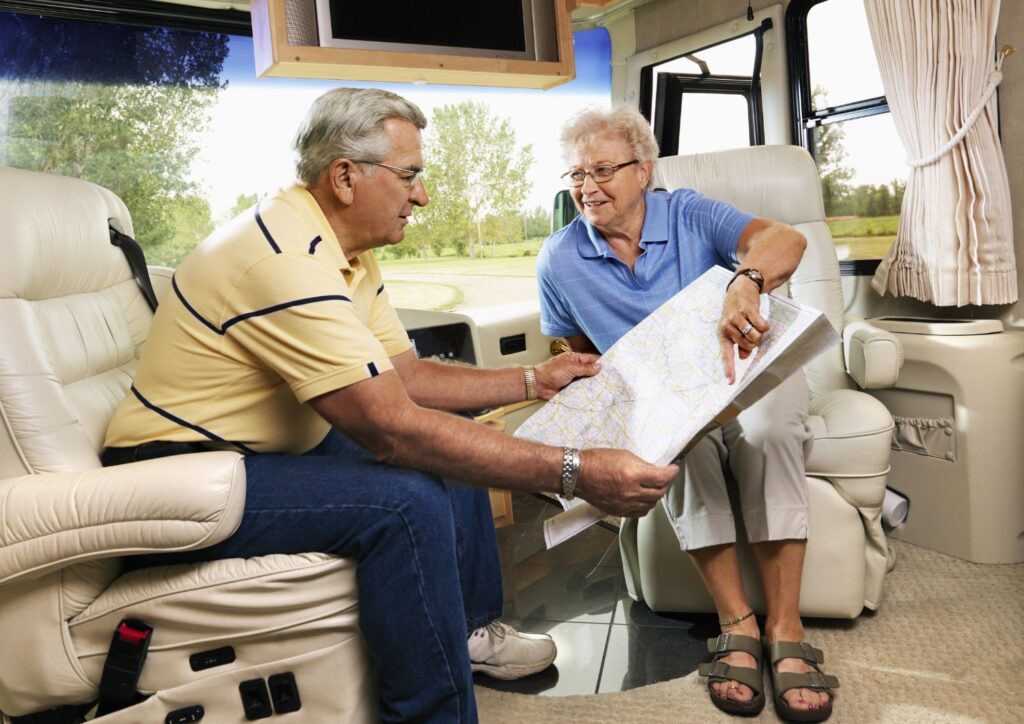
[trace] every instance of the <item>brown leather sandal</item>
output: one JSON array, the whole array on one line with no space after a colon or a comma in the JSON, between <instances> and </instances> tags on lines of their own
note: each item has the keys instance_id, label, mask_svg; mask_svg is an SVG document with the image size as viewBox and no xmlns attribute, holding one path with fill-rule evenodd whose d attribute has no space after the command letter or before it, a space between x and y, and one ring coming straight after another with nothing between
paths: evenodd
<instances>
[{"instance_id":1,"label":"brown leather sandal","mask_svg":"<svg viewBox=\"0 0 1024 724\"><path fill-rule=\"evenodd\" d=\"M776 642L769 645L765 639L765 651L770 663L769 671L772 683L775 709L779 717L788 722L820 722L828 719L832 712L832 705L835 699L834 689L839 687L838 679L821 671L819 664L825 663L822 651L804 642ZM829 703L812 710L795 709L789 706L783 696L786 691L802 688L829 693ZM813 666L814 671L804 673L776 672L775 665L778 661L787 658L798 658Z\"/></svg>"},{"instance_id":2,"label":"brown leather sandal","mask_svg":"<svg viewBox=\"0 0 1024 724\"><path fill-rule=\"evenodd\" d=\"M708 679L708 691L713 704L720 710L733 715L746 716L755 716L761 712L765 704L763 672L763 650L760 642L755 638L743 635L726 633L707 640L708 651L713 655L712 662L699 665L699 675ZM723 681L735 681L751 688L755 696L748 702L735 701L723 698L714 691L710 683ZM754 657L757 662L757 668L734 666L719 660L734 650L747 653Z\"/></svg>"}]
</instances>

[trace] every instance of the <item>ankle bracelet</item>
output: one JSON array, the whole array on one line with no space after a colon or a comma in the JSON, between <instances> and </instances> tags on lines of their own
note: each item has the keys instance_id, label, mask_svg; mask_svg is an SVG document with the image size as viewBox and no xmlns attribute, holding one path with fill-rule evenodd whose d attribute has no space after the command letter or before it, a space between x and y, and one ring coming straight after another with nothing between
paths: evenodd
<instances>
[{"instance_id":1,"label":"ankle bracelet","mask_svg":"<svg viewBox=\"0 0 1024 724\"><path fill-rule=\"evenodd\" d=\"M752 609L745 614L737 618L732 620L726 621L719 620L720 627L722 629L734 626L755 615Z\"/></svg>"}]
</instances>

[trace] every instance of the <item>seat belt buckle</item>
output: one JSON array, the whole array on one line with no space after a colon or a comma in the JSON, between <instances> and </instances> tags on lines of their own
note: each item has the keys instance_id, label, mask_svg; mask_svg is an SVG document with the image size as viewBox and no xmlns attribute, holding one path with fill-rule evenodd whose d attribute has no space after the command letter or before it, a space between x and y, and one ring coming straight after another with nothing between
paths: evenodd
<instances>
[{"instance_id":1,"label":"seat belt buckle","mask_svg":"<svg viewBox=\"0 0 1024 724\"><path fill-rule=\"evenodd\" d=\"M112 712L133 704L138 700L138 683L152 637L153 627L145 621L129 618L121 621L114 632L104 665L99 688L99 708L96 714L101 715Z\"/></svg>"}]
</instances>

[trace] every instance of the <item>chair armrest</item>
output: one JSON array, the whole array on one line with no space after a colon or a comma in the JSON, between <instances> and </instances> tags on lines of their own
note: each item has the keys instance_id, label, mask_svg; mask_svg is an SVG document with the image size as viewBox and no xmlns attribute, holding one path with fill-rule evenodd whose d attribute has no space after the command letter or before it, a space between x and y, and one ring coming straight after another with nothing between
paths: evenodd
<instances>
[{"instance_id":1,"label":"chair armrest","mask_svg":"<svg viewBox=\"0 0 1024 724\"><path fill-rule=\"evenodd\" d=\"M862 389L878 389L892 387L896 382L903 362L902 347L897 338L890 332L877 327L857 317L847 315L843 332L845 366L847 372Z\"/></svg>"},{"instance_id":2,"label":"chair armrest","mask_svg":"<svg viewBox=\"0 0 1024 724\"><path fill-rule=\"evenodd\" d=\"M807 475L827 478L851 504L859 508L880 506L884 495L886 475L889 471L893 422L891 415L882 403L867 393L854 390L834 390L810 401L807 424L814 437L813 445L805 463Z\"/></svg>"},{"instance_id":3,"label":"chair armrest","mask_svg":"<svg viewBox=\"0 0 1024 724\"><path fill-rule=\"evenodd\" d=\"M25 577L32 577L85 560L131 554L187 550L207 547L228 538L240 524L245 498L245 470L241 455L231 452L205 452L82 471L38 474L0 480L2 515L0 522L0 585Z\"/></svg>"}]
</instances>

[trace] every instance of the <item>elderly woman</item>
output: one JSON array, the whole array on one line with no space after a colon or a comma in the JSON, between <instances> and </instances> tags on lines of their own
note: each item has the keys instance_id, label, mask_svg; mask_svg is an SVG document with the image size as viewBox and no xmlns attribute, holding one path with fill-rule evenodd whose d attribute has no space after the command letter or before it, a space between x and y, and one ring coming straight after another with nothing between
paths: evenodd
<instances>
[{"instance_id":1,"label":"elderly woman","mask_svg":"<svg viewBox=\"0 0 1024 724\"><path fill-rule=\"evenodd\" d=\"M566 338L573 351L603 352L650 313L715 264L737 269L726 293L718 331L725 375L733 382L735 347L744 358L759 342L770 325L759 313L759 296L782 285L796 268L805 249L805 238L788 225L746 215L730 205L682 188L671 193L651 191L653 167L659 150L649 124L637 111L623 107L612 110L586 110L570 121L560 137L568 169L563 176L582 215L546 240L537 263L543 333ZM709 434L685 456L665 502L682 548L690 554L714 600L723 636L713 639L714 663L705 667L712 703L729 714L756 715L764 705L762 661L769 658L777 712L787 719L821 722L831 714L831 693L807 649L799 646L804 636L798 606L806 541L808 508L804 462L808 394L802 375L795 375L720 430ZM725 486L725 465L737 480L746 532L759 568L767 606L763 639L742 584L736 550L736 527Z\"/></svg>"}]
</instances>

